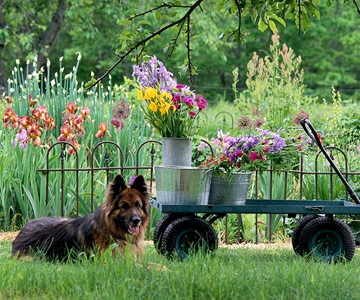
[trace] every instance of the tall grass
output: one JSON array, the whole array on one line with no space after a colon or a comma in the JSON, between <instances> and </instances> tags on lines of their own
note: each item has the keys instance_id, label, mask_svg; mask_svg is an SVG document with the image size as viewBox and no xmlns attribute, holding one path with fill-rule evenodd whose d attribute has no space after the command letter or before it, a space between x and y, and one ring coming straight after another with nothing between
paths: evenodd
<instances>
[{"instance_id":1,"label":"tall grass","mask_svg":"<svg viewBox=\"0 0 360 300\"><path fill-rule=\"evenodd\" d=\"M8 83L10 101L2 100L0 112L4 112L8 108L12 108L18 116L30 116L31 112L28 100L38 100L36 107L43 105L47 107L49 113L55 120L56 128L51 130L42 129L42 145L36 147L28 142L26 151L20 146L14 147L14 141L17 129L9 127L0 129L2 141L0 148L0 182L2 187L0 191L1 199L0 228L7 230L21 225L29 219L49 215L59 216L61 212L59 200L60 193L65 193L65 216L74 215L75 203L75 181L73 175L67 175L65 191L60 190L60 174L51 175L49 190L49 204L45 200L46 189L45 174L36 170L46 168L48 147L57 141L63 121L63 113L70 102L80 107L86 107L90 109L90 121L84 121L85 135L77 137L81 147L77 150L78 157L77 162L73 155L66 154L64 162L68 168L75 168L77 163L80 168L89 167L89 159L92 149L96 144L105 140L115 142L123 151L124 166L135 165L135 151L141 143L150 138L152 133L145 123L138 105L136 103L131 81L126 79L123 85L113 85L111 80L107 86L100 85L88 91L85 87L85 83L78 82L76 75L82 59L79 53L75 65L70 72L66 73L62 65L62 58L59 59L58 71L53 71L49 60L45 69L36 70L36 61L27 61L23 68L18 60ZM116 130L110 123L113 106L123 98L131 107L131 114L125 122L123 130ZM81 195L81 214L89 213L90 175L83 172L81 184L79 188ZM95 192L97 205L102 201L106 185L105 174L95 176ZM62 149L58 147L49 153L49 161L50 167L55 168L60 166L61 162L60 154ZM101 122L106 122L109 127L108 133L101 139L94 136ZM110 164L120 165L116 153L110 151ZM102 154L95 154L95 163L99 166L104 163ZM143 164L144 155L140 155L139 165Z\"/></svg>"},{"instance_id":2,"label":"tall grass","mask_svg":"<svg viewBox=\"0 0 360 300\"><path fill-rule=\"evenodd\" d=\"M305 259L294 254L293 250L287 248L259 249L235 248L219 248L214 255L196 256L184 262L167 260L155 251L153 246L147 246L144 258L135 262L130 255L114 259L107 253L100 257L68 264L49 263L42 261L20 261L9 258L9 243L2 243L0 247L0 270L2 277L0 284L0 298L5 299L155 299L160 298L165 299L252 299L256 300L287 299L357 299L360 292L357 275L360 264L360 258L358 252L350 263L327 264Z\"/></svg>"}]
</instances>

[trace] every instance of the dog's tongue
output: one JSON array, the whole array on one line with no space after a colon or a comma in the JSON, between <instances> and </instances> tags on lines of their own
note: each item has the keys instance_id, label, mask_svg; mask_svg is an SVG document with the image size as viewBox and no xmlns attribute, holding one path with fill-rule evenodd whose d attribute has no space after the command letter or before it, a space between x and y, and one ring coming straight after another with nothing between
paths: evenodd
<instances>
[{"instance_id":1,"label":"dog's tongue","mask_svg":"<svg viewBox=\"0 0 360 300\"><path fill-rule=\"evenodd\" d=\"M132 234L138 234L140 229L140 226L133 226L135 227L130 226L129 228L129 232Z\"/></svg>"}]
</instances>

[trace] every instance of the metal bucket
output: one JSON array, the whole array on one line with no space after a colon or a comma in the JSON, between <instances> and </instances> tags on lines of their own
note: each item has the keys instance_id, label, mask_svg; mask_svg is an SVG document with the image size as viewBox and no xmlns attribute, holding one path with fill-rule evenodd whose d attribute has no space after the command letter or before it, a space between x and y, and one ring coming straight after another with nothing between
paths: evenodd
<instances>
[{"instance_id":1,"label":"metal bucket","mask_svg":"<svg viewBox=\"0 0 360 300\"><path fill-rule=\"evenodd\" d=\"M192 158L192 140L185 138L162 138L162 165L165 166L187 166L185 167L191 166Z\"/></svg>"},{"instance_id":2,"label":"metal bucket","mask_svg":"<svg viewBox=\"0 0 360 300\"><path fill-rule=\"evenodd\" d=\"M252 173L250 172L245 173L239 172L240 173L222 174L219 177L212 175L211 185L208 202L209 205L241 205L245 204L247 193L249 186Z\"/></svg>"},{"instance_id":3,"label":"metal bucket","mask_svg":"<svg viewBox=\"0 0 360 300\"><path fill-rule=\"evenodd\" d=\"M192 167L166 166L154 166L155 171L156 191L156 200L163 204L178 204L192 205L197 204L202 205L206 205L208 201L212 174L212 170L207 169Z\"/></svg>"}]
</instances>

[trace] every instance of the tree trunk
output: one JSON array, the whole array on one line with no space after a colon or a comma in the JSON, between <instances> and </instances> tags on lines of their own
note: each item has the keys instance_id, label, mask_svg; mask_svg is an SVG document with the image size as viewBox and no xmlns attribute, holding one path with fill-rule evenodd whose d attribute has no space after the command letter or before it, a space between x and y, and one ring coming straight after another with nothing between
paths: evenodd
<instances>
[{"instance_id":1,"label":"tree trunk","mask_svg":"<svg viewBox=\"0 0 360 300\"><path fill-rule=\"evenodd\" d=\"M5 66L5 63L2 57L4 46L5 48L5 40L1 40L0 38L0 96L4 93L8 92L7 91L7 74ZM2 10L4 2L4 0L0 0L0 29L1 29L5 28L5 23L3 14Z\"/></svg>"},{"instance_id":2,"label":"tree trunk","mask_svg":"<svg viewBox=\"0 0 360 300\"><path fill-rule=\"evenodd\" d=\"M51 51L56 41L56 39L61 29L64 19L65 12L67 7L67 0L58 0L57 8L53 16L51 21L48 25L45 31L39 39L38 45L39 45L37 65L39 70L41 66L46 65L46 59Z\"/></svg>"}]
</instances>

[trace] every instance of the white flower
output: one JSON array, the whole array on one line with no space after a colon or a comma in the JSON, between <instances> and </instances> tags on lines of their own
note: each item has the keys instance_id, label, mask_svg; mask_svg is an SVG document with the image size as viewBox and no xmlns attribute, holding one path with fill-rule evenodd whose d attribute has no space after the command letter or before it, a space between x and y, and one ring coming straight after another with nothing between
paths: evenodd
<instances>
[{"instance_id":1,"label":"white flower","mask_svg":"<svg viewBox=\"0 0 360 300\"><path fill-rule=\"evenodd\" d=\"M71 79L73 75L72 71L71 73L65 75L65 79Z\"/></svg>"}]
</instances>

